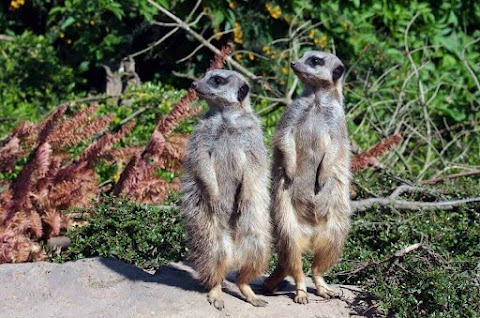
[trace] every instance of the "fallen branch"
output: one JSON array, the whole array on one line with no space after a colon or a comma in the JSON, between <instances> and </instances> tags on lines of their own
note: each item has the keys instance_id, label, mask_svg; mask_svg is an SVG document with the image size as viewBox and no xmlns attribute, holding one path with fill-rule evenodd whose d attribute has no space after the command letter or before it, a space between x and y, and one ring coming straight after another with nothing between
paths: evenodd
<instances>
[{"instance_id":1,"label":"fallen branch","mask_svg":"<svg viewBox=\"0 0 480 318\"><path fill-rule=\"evenodd\" d=\"M416 243L401 249L395 252L395 257L399 258L405 256L406 254L416 250L422 246L424 244L420 243Z\"/></svg>"},{"instance_id":2,"label":"fallen branch","mask_svg":"<svg viewBox=\"0 0 480 318\"><path fill-rule=\"evenodd\" d=\"M462 177L478 175L480 175L480 170L473 170L471 171L470 171L454 174L441 177L433 178L429 180L426 180L422 181L422 184L431 185L442 182L446 180L456 179Z\"/></svg>"},{"instance_id":3,"label":"fallen branch","mask_svg":"<svg viewBox=\"0 0 480 318\"><path fill-rule=\"evenodd\" d=\"M428 190L417 187L414 187L406 185L402 185L393 191L391 195L387 197L362 199L364 200L351 201L352 212L358 212L365 211L371 208L375 205L390 206L398 210L431 210L435 209L444 210L448 210L461 205L469 203L480 202L480 197L467 198L465 199L448 201L428 202L424 202L401 200L397 199L401 194L409 192L428 192Z\"/></svg>"}]
</instances>

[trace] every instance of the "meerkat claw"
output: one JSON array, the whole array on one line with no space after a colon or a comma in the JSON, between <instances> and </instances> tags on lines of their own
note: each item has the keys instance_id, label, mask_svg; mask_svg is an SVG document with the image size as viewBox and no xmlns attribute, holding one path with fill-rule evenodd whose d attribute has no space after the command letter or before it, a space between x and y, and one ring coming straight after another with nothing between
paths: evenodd
<instances>
[{"instance_id":1,"label":"meerkat claw","mask_svg":"<svg viewBox=\"0 0 480 318\"><path fill-rule=\"evenodd\" d=\"M207 299L211 305L212 305L218 310L223 310L224 308L224 301L216 298L213 296L209 295L208 294Z\"/></svg>"},{"instance_id":2,"label":"meerkat claw","mask_svg":"<svg viewBox=\"0 0 480 318\"><path fill-rule=\"evenodd\" d=\"M306 292L302 290L298 290L296 295L294 299L295 303L302 304L307 304L309 303L309 299L307 294Z\"/></svg>"}]
</instances>

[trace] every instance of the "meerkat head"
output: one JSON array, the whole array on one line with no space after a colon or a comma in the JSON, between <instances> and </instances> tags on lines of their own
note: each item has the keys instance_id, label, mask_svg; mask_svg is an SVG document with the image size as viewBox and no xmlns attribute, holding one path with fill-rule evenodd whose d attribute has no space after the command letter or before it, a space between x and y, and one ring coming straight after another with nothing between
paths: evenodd
<instances>
[{"instance_id":1,"label":"meerkat head","mask_svg":"<svg viewBox=\"0 0 480 318\"><path fill-rule=\"evenodd\" d=\"M224 108L226 107L239 106L247 111L251 111L249 95L250 89L249 85L246 79L240 74L238 72L226 70L215 70L211 71L209 70L203 78L192 83L192 87L200 97L206 101L210 107Z\"/></svg>"},{"instance_id":2,"label":"meerkat head","mask_svg":"<svg viewBox=\"0 0 480 318\"><path fill-rule=\"evenodd\" d=\"M341 87L345 69L343 64L337 56L326 52L318 51L308 51L298 60L291 62L291 66L294 72L305 85L308 85L314 88L329 87L335 87L339 89L341 94Z\"/></svg>"}]
</instances>

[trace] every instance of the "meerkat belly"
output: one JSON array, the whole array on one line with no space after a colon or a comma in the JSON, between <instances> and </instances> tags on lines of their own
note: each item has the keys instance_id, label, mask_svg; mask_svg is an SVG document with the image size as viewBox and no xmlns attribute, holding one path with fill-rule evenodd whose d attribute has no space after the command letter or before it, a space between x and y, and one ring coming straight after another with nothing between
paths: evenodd
<instances>
[{"instance_id":1,"label":"meerkat belly","mask_svg":"<svg viewBox=\"0 0 480 318\"><path fill-rule=\"evenodd\" d=\"M295 136L297 159L297 167L294 182L295 193L299 195L309 196L313 194L319 167L331 142L328 125L317 118L313 113L308 116L306 116L297 129L297 132Z\"/></svg>"},{"instance_id":2,"label":"meerkat belly","mask_svg":"<svg viewBox=\"0 0 480 318\"><path fill-rule=\"evenodd\" d=\"M216 164L216 177L223 200L227 200L233 204L237 190L241 184L245 166L247 162L246 154L237 139L227 135L224 135L217 139L211 152L212 159Z\"/></svg>"}]
</instances>

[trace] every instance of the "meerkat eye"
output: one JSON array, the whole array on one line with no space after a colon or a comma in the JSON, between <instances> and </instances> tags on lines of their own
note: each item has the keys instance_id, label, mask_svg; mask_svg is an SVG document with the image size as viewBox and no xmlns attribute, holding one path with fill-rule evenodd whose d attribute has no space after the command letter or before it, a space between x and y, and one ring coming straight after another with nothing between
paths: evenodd
<instances>
[{"instance_id":1,"label":"meerkat eye","mask_svg":"<svg viewBox=\"0 0 480 318\"><path fill-rule=\"evenodd\" d=\"M214 82L217 86L225 84L226 80L223 78L219 76L215 76L214 78L213 76L213 80Z\"/></svg>"},{"instance_id":2,"label":"meerkat eye","mask_svg":"<svg viewBox=\"0 0 480 318\"><path fill-rule=\"evenodd\" d=\"M323 59L316 57L312 57L311 60L311 64L314 66L319 66L317 65L323 66L325 63L324 59Z\"/></svg>"}]
</instances>

